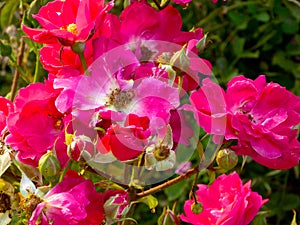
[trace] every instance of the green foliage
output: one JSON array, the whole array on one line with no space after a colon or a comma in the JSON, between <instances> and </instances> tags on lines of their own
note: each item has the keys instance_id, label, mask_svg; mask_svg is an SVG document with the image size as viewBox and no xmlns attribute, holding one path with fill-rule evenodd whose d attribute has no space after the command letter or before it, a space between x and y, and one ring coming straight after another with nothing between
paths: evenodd
<instances>
[{"instance_id":1,"label":"green foliage","mask_svg":"<svg viewBox=\"0 0 300 225\"><path fill-rule=\"evenodd\" d=\"M190 29L195 24L203 28L205 33L209 31L208 38L211 42L202 56L210 60L214 67L214 73L217 77L222 85L225 85L232 77L240 74L244 74L249 77L254 78L260 74L266 74L270 80L278 82L292 90L296 93L299 93L299 87L300 65L299 61L300 51L299 36L300 8L293 1L285 0L245 1L233 0L224 2L220 0L218 4L213 4L210 0L204 1L196 0L189 6L188 10L182 10L185 28Z\"/></svg>"},{"instance_id":2,"label":"green foliage","mask_svg":"<svg viewBox=\"0 0 300 225\"><path fill-rule=\"evenodd\" d=\"M190 184L189 180L183 180L182 182L175 184L165 189L164 192L167 197L167 200L170 202L174 201L178 199L187 192L190 188Z\"/></svg>"},{"instance_id":3,"label":"green foliage","mask_svg":"<svg viewBox=\"0 0 300 225\"><path fill-rule=\"evenodd\" d=\"M9 26L12 22L14 15L12 12L14 12L17 8L19 6L20 2L19 0L8 0L4 5L1 10L0 24L2 29L3 29Z\"/></svg>"},{"instance_id":4,"label":"green foliage","mask_svg":"<svg viewBox=\"0 0 300 225\"><path fill-rule=\"evenodd\" d=\"M154 210L156 209L154 208L156 208L158 204L158 200L153 196L151 195L147 195L149 196L146 196L142 198L141 198L138 200L136 201L138 202L146 204L149 208L149 209Z\"/></svg>"}]
</instances>

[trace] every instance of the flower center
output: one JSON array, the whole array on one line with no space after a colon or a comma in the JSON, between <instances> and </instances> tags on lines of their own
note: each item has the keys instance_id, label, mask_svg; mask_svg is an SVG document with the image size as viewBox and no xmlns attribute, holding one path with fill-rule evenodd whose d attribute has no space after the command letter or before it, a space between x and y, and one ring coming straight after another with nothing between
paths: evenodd
<instances>
[{"instance_id":1,"label":"flower center","mask_svg":"<svg viewBox=\"0 0 300 225\"><path fill-rule=\"evenodd\" d=\"M122 91L119 89L115 89L111 94L109 97L108 105L113 105L118 111L125 108L132 100L134 96L134 92L132 90L126 91Z\"/></svg>"},{"instance_id":2,"label":"flower center","mask_svg":"<svg viewBox=\"0 0 300 225\"><path fill-rule=\"evenodd\" d=\"M69 24L69 25L65 27L61 27L60 30L65 30L75 35L79 34L78 33L77 26L75 23L73 23Z\"/></svg>"},{"instance_id":3,"label":"flower center","mask_svg":"<svg viewBox=\"0 0 300 225\"><path fill-rule=\"evenodd\" d=\"M171 150L169 146L163 144L155 148L154 153L154 157L155 157L157 161L161 161L164 160L169 157L170 153L170 149Z\"/></svg>"},{"instance_id":4,"label":"flower center","mask_svg":"<svg viewBox=\"0 0 300 225\"><path fill-rule=\"evenodd\" d=\"M29 196L21 200L20 205L21 210L25 211L26 217L27 218L29 219L33 212L39 203L43 202L43 200L37 196L33 195L35 194L30 194Z\"/></svg>"},{"instance_id":5,"label":"flower center","mask_svg":"<svg viewBox=\"0 0 300 225\"><path fill-rule=\"evenodd\" d=\"M240 114L241 112L242 114L247 115L248 119L252 122L255 123L257 123L256 119L254 117L251 113L252 112L243 111L245 110L240 110Z\"/></svg>"},{"instance_id":6,"label":"flower center","mask_svg":"<svg viewBox=\"0 0 300 225\"><path fill-rule=\"evenodd\" d=\"M68 25L66 30L76 35L78 34L78 32L77 27L75 23L72 23Z\"/></svg>"}]
</instances>

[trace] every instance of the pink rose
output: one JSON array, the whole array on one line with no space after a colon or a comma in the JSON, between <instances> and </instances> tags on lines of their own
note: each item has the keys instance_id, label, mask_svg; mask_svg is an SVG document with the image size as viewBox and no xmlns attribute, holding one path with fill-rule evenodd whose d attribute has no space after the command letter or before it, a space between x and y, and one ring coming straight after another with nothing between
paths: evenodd
<instances>
[{"instance_id":1,"label":"pink rose","mask_svg":"<svg viewBox=\"0 0 300 225\"><path fill-rule=\"evenodd\" d=\"M192 211L195 200L187 200L184 205L185 216L183 213L180 217L182 221L196 225L209 225L213 224L218 225L248 225L254 218L263 204L264 204L269 200L262 200L262 197L257 192L253 192L250 187L252 181L250 181L243 185L242 181L237 173L233 172L232 174L228 175L223 174L217 178L210 186L202 184L198 185L198 192L196 190L197 202L202 205L202 211L198 213Z\"/></svg>"},{"instance_id":2,"label":"pink rose","mask_svg":"<svg viewBox=\"0 0 300 225\"><path fill-rule=\"evenodd\" d=\"M266 83L265 76L260 76L255 80L248 79L243 76L236 76L228 84L226 94L221 87L206 78L203 82L203 86L197 91L191 94L190 100L195 109L195 116L200 126L208 133L218 135L224 135L226 140L238 139L238 145L231 147L240 155L246 155L250 156L257 162L267 167L275 169L288 169L297 165L300 158L300 144L297 138L297 129L293 129L300 123L300 98L285 89L278 84L274 83Z\"/></svg>"},{"instance_id":3,"label":"pink rose","mask_svg":"<svg viewBox=\"0 0 300 225\"><path fill-rule=\"evenodd\" d=\"M236 152L240 155L249 155L257 162L267 167L275 169L288 169L297 165L300 158L300 144L297 138L297 129L293 129L300 123L300 98L279 85L275 83L266 83L266 76L260 76L254 80L248 79L243 76L239 76L233 78L228 84L226 95L228 122L228 128L225 135L226 139L238 139L238 145L233 147Z\"/></svg>"},{"instance_id":4,"label":"pink rose","mask_svg":"<svg viewBox=\"0 0 300 225\"><path fill-rule=\"evenodd\" d=\"M46 84L38 83L33 84L21 89L15 99L15 110L8 115L7 122L7 126L10 134L6 138L5 142L18 151L18 159L24 163L34 166L37 166L40 158L43 154L52 149L57 138L64 130L64 115L58 111L55 105L55 101L60 91L52 88L52 83L48 82ZM66 152L58 155L59 160L64 159L62 164L64 164Z\"/></svg>"},{"instance_id":5,"label":"pink rose","mask_svg":"<svg viewBox=\"0 0 300 225\"><path fill-rule=\"evenodd\" d=\"M32 16L41 24L42 28L31 28L24 25L22 27L32 40L41 43L52 44L59 43L66 46L72 46L77 42L86 41L94 34L95 30L99 31L107 13L112 7L114 3L110 2L105 6L104 1L84 0L67 0L63 1L59 0L55 0L42 7L37 14Z\"/></svg>"},{"instance_id":6,"label":"pink rose","mask_svg":"<svg viewBox=\"0 0 300 225\"><path fill-rule=\"evenodd\" d=\"M28 222L31 225L39 224L48 225L59 225L63 224L78 225L98 225L102 223L104 219L103 199L102 194L97 192L92 182L83 178L73 171L68 171L63 181L55 186L41 199L41 203L38 204Z\"/></svg>"},{"instance_id":7,"label":"pink rose","mask_svg":"<svg viewBox=\"0 0 300 225\"><path fill-rule=\"evenodd\" d=\"M5 129L6 125L6 119L9 113L9 112L13 110L13 105L11 101L1 96L0 97L0 137Z\"/></svg>"}]
</instances>

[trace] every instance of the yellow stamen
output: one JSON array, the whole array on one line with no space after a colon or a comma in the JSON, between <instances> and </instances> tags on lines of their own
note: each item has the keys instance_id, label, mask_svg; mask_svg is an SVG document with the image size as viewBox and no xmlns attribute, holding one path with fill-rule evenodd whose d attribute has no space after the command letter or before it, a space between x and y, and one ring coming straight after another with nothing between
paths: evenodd
<instances>
[{"instance_id":1,"label":"yellow stamen","mask_svg":"<svg viewBox=\"0 0 300 225\"><path fill-rule=\"evenodd\" d=\"M69 24L69 25L65 27L64 25L64 27L60 27L60 30L65 30L69 32L75 34L73 35L77 35L78 34L77 25L74 23L73 23Z\"/></svg>"},{"instance_id":2,"label":"yellow stamen","mask_svg":"<svg viewBox=\"0 0 300 225\"><path fill-rule=\"evenodd\" d=\"M72 23L68 25L66 30L76 35L78 34L78 32L77 27L75 23Z\"/></svg>"}]
</instances>

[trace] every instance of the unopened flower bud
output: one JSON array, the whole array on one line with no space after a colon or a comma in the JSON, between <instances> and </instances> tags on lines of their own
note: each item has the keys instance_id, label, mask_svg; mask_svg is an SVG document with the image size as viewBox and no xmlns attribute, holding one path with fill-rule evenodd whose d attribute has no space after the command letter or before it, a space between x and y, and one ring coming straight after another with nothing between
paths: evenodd
<instances>
[{"instance_id":1,"label":"unopened flower bud","mask_svg":"<svg viewBox=\"0 0 300 225\"><path fill-rule=\"evenodd\" d=\"M194 214L199 214L203 211L203 207L201 203L195 203L195 202L191 205L191 209Z\"/></svg>"},{"instance_id":2,"label":"unopened flower bud","mask_svg":"<svg viewBox=\"0 0 300 225\"><path fill-rule=\"evenodd\" d=\"M75 161L78 161L79 160L80 152L79 148L81 147L80 143L81 144L78 140L74 140L68 147L67 150L67 154L70 158L71 159Z\"/></svg>"},{"instance_id":3,"label":"unopened flower bud","mask_svg":"<svg viewBox=\"0 0 300 225\"><path fill-rule=\"evenodd\" d=\"M229 149L226 148L219 151L216 158L217 163L219 167L227 171L233 168L237 165L238 161L238 157L236 153L233 150Z\"/></svg>"},{"instance_id":4,"label":"unopened flower bud","mask_svg":"<svg viewBox=\"0 0 300 225\"><path fill-rule=\"evenodd\" d=\"M104 209L106 217L112 220L119 219L126 215L129 210L129 197L127 192L125 191L119 190L111 191L113 190L109 190L105 192L104 197L106 199L107 199L104 204Z\"/></svg>"},{"instance_id":5,"label":"unopened flower bud","mask_svg":"<svg viewBox=\"0 0 300 225\"><path fill-rule=\"evenodd\" d=\"M175 53L170 60L170 64L171 66L175 66L177 68L185 68L190 66L190 61L187 55L186 56L185 47L182 48L182 49L176 52Z\"/></svg>"},{"instance_id":6,"label":"unopened flower bud","mask_svg":"<svg viewBox=\"0 0 300 225\"><path fill-rule=\"evenodd\" d=\"M44 178L50 182L54 182L59 175L60 171L61 168L60 163L56 156L54 156L53 152L49 151L41 157L39 161L39 165L38 166L39 170L44 177Z\"/></svg>"},{"instance_id":7,"label":"unopened flower bud","mask_svg":"<svg viewBox=\"0 0 300 225\"><path fill-rule=\"evenodd\" d=\"M164 209L163 212L160 217L158 221L158 225L180 225L180 221L178 217L172 210L168 209Z\"/></svg>"},{"instance_id":8,"label":"unopened flower bud","mask_svg":"<svg viewBox=\"0 0 300 225\"><path fill-rule=\"evenodd\" d=\"M78 53L83 53L85 49L86 45L85 42L77 42L71 47L73 51L73 52Z\"/></svg>"},{"instance_id":9,"label":"unopened flower bud","mask_svg":"<svg viewBox=\"0 0 300 225\"><path fill-rule=\"evenodd\" d=\"M207 43L207 34L206 34L197 42L196 46L198 49L199 53L205 52L204 51L205 47L206 49Z\"/></svg>"}]
</instances>

